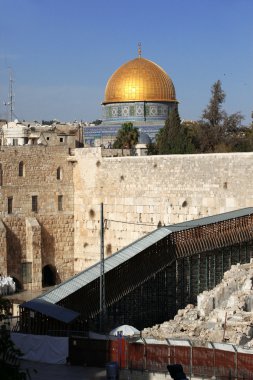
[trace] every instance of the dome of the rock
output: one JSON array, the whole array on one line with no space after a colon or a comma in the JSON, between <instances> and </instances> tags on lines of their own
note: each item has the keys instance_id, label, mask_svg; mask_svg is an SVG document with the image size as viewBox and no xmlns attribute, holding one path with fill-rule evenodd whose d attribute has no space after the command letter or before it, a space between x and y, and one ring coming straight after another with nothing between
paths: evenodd
<instances>
[{"instance_id":1,"label":"dome of the rock","mask_svg":"<svg viewBox=\"0 0 253 380\"><path fill-rule=\"evenodd\" d=\"M160 66L153 62L142 57L138 57L124 64L118 69L113 74L108 81L105 91L105 97L103 103L104 105L109 103L136 102L176 102L175 88L171 79L168 75Z\"/></svg>"},{"instance_id":2,"label":"dome of the rock","mask_svg":"<svg viewBox=\"0 0 253 380\"><path fill-rule=\"evenodd\" d=\"M140 131L145 132L153 143L155 138L160 129L164 127L165 122L172 110L178 110L178 102L176 98L176 91L172 80L168 74L157 64L141 56L141 48L138 44L138 57L127 62L120 66L111 76L108 80L105 89L104 98L102 102L102 122L99 126L90 128L85 130L86 136L85 140L87 144L94 145L99 143L105 145L111 146L111 142L115 140L118 131L124 123L130 123Z\"/></svg>"}]
</instances>

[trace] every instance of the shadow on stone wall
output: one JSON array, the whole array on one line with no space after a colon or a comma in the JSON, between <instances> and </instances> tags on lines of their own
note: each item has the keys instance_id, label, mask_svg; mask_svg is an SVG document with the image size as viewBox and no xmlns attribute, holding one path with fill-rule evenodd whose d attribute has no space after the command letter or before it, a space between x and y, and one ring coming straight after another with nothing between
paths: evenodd
<instances>
[{"instance_id":1,"label":"shadow on stone wall","mask_svg":"<svg viewBox=\"0 0 253 380\"><path fill-rule=\"evenodd\" d=\"M42 267L43 267L48 264L55 265L55 239L52 233L46 228L44 224L41 224L41 247L42 263Z\"/></svg>"},{"instance_id":2,"label":"shadow on stone wall","mask_svg":"<svg viewBox=\"0 0 253 380\"><path fill-rule=\"evenodd\" d=\"M7 223L4 223L6 230L6 236L7 258L7 274L12 276L16 278L20 285L20 287L22 287L22 283L21 260L24 253L25 247L23 241L23 247L21 243L21 238L22 232L24 232L21 225L17 227L17 231L16 231L9 226L8 225ZM18 232L20 235L19 237L17 234ZM22 234L25 236L25 233Z\"/></svg>"}]
</instances>

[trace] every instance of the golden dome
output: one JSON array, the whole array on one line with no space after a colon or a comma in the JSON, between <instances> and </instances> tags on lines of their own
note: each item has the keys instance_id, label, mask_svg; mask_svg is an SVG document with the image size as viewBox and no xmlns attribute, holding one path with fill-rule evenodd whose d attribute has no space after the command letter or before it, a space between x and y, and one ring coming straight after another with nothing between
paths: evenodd
<instances>
[{"instance_id":1,"label":"golden dome","mask_svg":"<svg viewBox=\"0 0 253 380\"><path fill-rule=\"evenodd\" d=\"M103 104L120 102L143 101L176 102L176 98L175 89L172 80L160 66L149 60L139 57L124 64L118 69L113 74L108 81L105 91L105 99Z\"/></svg>"}]
</instances>

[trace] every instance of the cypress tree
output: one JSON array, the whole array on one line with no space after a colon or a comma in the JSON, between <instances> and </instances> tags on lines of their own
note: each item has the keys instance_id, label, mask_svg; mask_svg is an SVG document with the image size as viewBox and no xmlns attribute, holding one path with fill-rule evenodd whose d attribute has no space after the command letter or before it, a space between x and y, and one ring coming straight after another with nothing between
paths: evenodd
<instances>
[{"instance_id":1,"label":"cypress tree","mask_svg":"<svg viewBox=\"0 0 253 380\"><path fill-rule=\"evenodd\" d=\"M168 118L165 123L165 126L160 131L157 137L157 144L158 154L175 154L194 153L194 147L191 142L191 138L188 132L187 127L182 124L178 111L175 109L170 111Z\"/></svg>"}]
</instances>

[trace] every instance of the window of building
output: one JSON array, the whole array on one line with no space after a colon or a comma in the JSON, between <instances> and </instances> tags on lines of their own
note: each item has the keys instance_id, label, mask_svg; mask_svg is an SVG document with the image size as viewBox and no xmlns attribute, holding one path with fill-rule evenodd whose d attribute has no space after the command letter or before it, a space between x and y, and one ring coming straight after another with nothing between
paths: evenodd
<instances>
[{"instance_id":1,"label":"window of building","mask_svg":"<svg viewBox=\"0 0 253 380\"><path fill-rule=\"evenodd\" d=\"M62 178L62 168L60 167L57 168L57 174L56 172L57 176L57 180L61 180Z\"/></svg>"},{"instance_id":2,"label":"window of building","mask_svg":"<svg viewBox=\"0 0 253 380\"><path fill-rule=\"evenodd\" d=\"M32 262L26 262L22 263L22 277L23 283L32 283Z\"/></svg>"},{"instance_id":3,"label":"window of building","mask_svg":"<svg viewBox=\"0 0 253 380\"><path fill-rule=\"evenodd\" d=\"M19 161L19 176L22 177L24 176L24 164L22 160L20 163Z\"/></svg>"},{"instance_id":4,"label":"window of building","mask_svg":"<svg viewBox=\"0 0 253 380\"><path fill-rule=\"evenodd\" d=\"M60 141L62 144L65 140L64 137L60 137Z\"/></svg>"},{"instance_id":5,"label":"window of building","mask_svg":"<svg viewBox=\"0 0 253 380\"><path fill-rule=\"evenodd\" d=\"M45 139L48 141L51 139L48 137Z\"/></svg>"},{"instance_id":6,"label":"window of building","mask_svg":"<svg viewBox=\"0 0 253 380\"><path fill-rule=\"evenodd\" d=\"M14 137L13 142L13 146L17 146L18 144L18 139L15 139Z\"/></svg>"},{"instance_id":7,"label":"window of building","mask_svg":"<svg viewBox=\"0 0 253 380\"><path fill-rule=\"evenodd\" d=\"M63 195L58 195L58 211L62 211L63 209Z\"/></svg>"},{"instance_id":8,"label":"window of building","mask_svg":"<svg viewBox=\"0 0 253 380\"><path fill-rule=\"evenodd\" d=\"M2 165L0 162L0 186L4 185L3 184L3 172Z\"/></svg>"},{"instance_id":9,"label":"window of building","mask_svg":"<svg viewBox=\"0 0 253 380\"><path fill-rule=\"evenodd\" d=\"M11 214L13 209L13 197L8 197L8 214Z\"/></svg>"},{"instance_id":10,"label":"window of building","mask_svg":"<svg viewBox=\"0 0 253 380\"><path fill-rule=\"evenodd\" d=\"M36 196L32 196L32 210L33 212L37 212L38 210L38 196L34 195Z\"/></svg>"}]
</instances>

